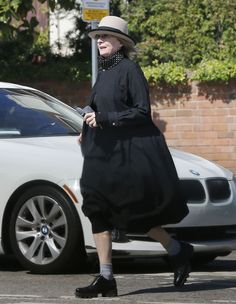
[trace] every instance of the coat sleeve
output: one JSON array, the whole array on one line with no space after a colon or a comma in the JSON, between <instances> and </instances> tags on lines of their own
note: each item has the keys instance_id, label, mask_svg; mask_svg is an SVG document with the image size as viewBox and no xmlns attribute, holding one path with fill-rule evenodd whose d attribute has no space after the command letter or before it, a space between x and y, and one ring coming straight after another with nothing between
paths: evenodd
<instances>
[{"instance_id":1,"label":"coat sleeve","mask_svg":"<svg viewBox=\"0 0 236 304\"><path fill-rule=\"evenodd\" d=\"M96 119L97 123L101 128L112 127L119 127L137 125L145 124L150 122L151 118L150 104L149 95L148 85L146 80L141 69L138 65L133 65L129 70L127 76L127 98L129 106L127 106L127 109L122 111L116 112L100 112L96 113Z\"/></svg>"}]
</instances>

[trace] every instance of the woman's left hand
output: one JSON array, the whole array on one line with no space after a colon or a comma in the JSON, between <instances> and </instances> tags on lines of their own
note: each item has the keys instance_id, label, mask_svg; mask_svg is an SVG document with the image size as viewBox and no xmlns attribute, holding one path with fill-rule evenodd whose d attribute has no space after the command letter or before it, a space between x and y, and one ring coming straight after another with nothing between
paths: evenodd
<instances>
[{"instance_id":1,"label":"woman's left hand","mask_svg":"<svg viewBox=\"0 0 236 304\"><path fill-rule=\"evenodd\" d=\"M86 124L93 128L98 126L96 121L95 112L90 112L92 113L86 113L84 117L84 122L85 120Z\"/></svg>"}]
</instances>

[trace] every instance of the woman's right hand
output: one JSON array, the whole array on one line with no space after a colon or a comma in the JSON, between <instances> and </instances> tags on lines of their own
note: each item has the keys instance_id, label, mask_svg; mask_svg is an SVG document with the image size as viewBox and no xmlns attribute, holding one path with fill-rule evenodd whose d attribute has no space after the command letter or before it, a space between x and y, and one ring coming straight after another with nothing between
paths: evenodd
<instances>
[{"instance_id":1,"label":"woman's right hand","mask_svg":"<svg viewBox=\"0 0 236 304\"><path fill-rule=\"evenodd\" d=\"M88 112L90 113L86 113L84 116L84 120L87 125L92 128L93 128L97 127L96 118L95 112Z\"/></svg>"}]
</instances>

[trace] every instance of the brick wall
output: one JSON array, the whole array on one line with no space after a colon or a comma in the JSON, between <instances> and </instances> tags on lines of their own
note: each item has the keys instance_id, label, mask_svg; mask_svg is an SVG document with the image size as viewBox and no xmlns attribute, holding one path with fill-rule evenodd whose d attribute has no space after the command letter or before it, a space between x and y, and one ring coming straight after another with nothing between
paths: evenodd
<instances>
[{"instance_id":1,"label":"brick wall","mask_svg":"<svg viewBox=\"0 0 236 304\"><path fill-rule=\"evenodd\" d=\"M216 162L228 168L236 173L236 79L226 84L202 84L192 83L186 86L170 87L150 87L150 93L152 105L153 117L154 121L164 133L169 146L178 148L185 151L194 153ZM42 82L40 83L27 83L27 85L33 86L59 98L63 101L73 106L82 106L86 104L88 100L92 84L88 83L79 84L69 83Z\"/></svg>"},{"instance_id":2,"label":"brick wall","mask_svg":"<svg viewBox=\"0 0 236 304\"><path fill-rule=\"evenodd\" d=\"M226 84L201 84L193 83L188 86L156 88L151 88L150 92L152 103L153 117L155 122L164 133L169 146L178 148L185 151L194 153L216 162L228 168L236 173L236 79Z\"/></svg>"}]
</instances>

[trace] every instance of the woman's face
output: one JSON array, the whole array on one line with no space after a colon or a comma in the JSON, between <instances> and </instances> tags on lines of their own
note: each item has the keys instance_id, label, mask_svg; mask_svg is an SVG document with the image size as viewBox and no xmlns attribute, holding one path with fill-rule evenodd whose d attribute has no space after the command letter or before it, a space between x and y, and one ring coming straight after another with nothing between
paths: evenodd
<instances>
[{"instance_id":1,"label":"woman's face","mask_svg":"<svg viewBox=\"0 0 236 304\"><path fill-rule=\"evenodd\" d=\"M114 36L105 34L101 35L96 35L97 43L97 45L100 55L106 58L112 55L118 51L122 46L121 42Z\"/></svg>"}]
</instances>

